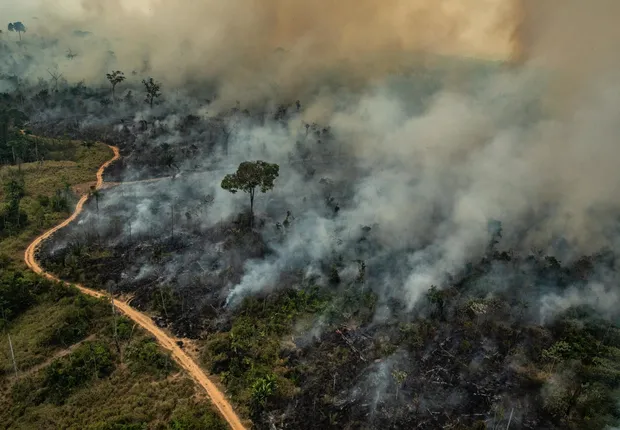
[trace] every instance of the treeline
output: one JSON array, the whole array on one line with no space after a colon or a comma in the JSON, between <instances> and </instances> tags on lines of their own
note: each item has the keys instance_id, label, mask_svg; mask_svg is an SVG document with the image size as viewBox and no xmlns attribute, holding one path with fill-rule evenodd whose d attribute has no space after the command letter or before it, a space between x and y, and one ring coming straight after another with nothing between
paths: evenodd
<instances>
[{"instance_id":1,"label":"treeline","mask_svg":"<svg viewBox=\"0 0 620 430\"><path fill-rule=\"evenodd\" d=\"M26 114L17 108L12 98L7 94L0 94L0 161L4 164L10 163L15 165L19 162L36 160L35 152L36 148L30 148L21 130L28 118Z\"/></svg>"},{"instance_id":2,"label":"treeline","mask_svg":"<svg viewBox=\"0 0 620 430\"><path fill-rule=\"evenodd\" d=\"M10 169L2 185L4 194L2 204L0 207L0 236L17 234L25 229L30 223L34 222L37 227L42 226L45 219L49 214L56 212L67 212L69 209L69 204L71 197L71 192L68 186L63 189L58 189L51 197L44 195L40 195L36 197L36 201L33 206L32 217L29 218L28 213L22 209L21 203L26 194L24 177L19 171Z\"/></svg>"}]
</instances>

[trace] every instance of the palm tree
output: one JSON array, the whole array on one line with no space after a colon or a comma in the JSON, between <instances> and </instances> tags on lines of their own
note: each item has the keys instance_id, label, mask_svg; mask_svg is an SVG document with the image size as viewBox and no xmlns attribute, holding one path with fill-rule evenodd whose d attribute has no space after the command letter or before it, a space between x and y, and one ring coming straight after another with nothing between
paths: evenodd
<instances>
[{"instance_id":1,"label":"palm tree","mask_svg":"<svg viewBox=\"0 0 620 430\"><path fill-rule=\"evenodd\" d=\"M13 32L18 32L20 43L22 39L21 34L26 32L26 28L23 23L18 21L19 22L9 23L8 26L8 31Z\"/></svg>"}]
</instances>

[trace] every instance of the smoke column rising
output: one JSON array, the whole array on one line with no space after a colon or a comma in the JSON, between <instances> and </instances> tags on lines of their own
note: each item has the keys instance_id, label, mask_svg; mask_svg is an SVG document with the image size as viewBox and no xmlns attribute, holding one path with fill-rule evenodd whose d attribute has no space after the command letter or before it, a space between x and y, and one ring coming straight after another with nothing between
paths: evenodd
<instances>
[{"instance_id":1,"label":"smoke column rising","mask_svg":"<svg viewBox=\"0 0 620 430\"><path fill-rule=\"evenodd\" d=\"M283 267L291 267L291 256L299 256L295 263L301 265L328 255L333 247L328 238L334 232L377 223L375 262L388 260L396 251L408 256L397 271L377 263L386 292L404 296L412 306L430 284L444 282L446 273L455 272L485 251L488 219L501 219L504 229L503 246L526 251L534 247L552 253L559 237L572 246L568 259L609 246L617 248L617 220L620 185L617 118L620 113L620 83L615 71L620 62L617 44L620 39L614 17L620 16L620 5L612 0L525 1L420 1L322 1L246 0L191 2L154 1L143 5L109 1L85 0L65 14L42 4L33 31L56 37L80 51L82 59L70 63L60 55L42 56L29 73L36 77L51 60L57 62L69 80L100 82L109 68L140 69L146 60L150 72L170 88L192 82L214 82L219 96L211 111L238 101L244 106L271 101L304 100L304 113L283 127L274 124L246 125L232 139L232 154L217 167L220 171L244 160L260 158L287 165L287 154L295 150L296 135L302 120L329 125L353 164L322 172L327 176L348 184L352 195L335 221L320 214L321 199L300 197L317 189L317 184L304 181L302 173L287 167L278 181L276 196L299 214L295 230L268 260L248 263L246 277L233 290L235 295L270 287ZM518 56L522 63L472 79L448 64L447 71L437 75L440 90L414 92L421 79L414 72L431 70L437 54L506 60ZM74 38L71 34L74 29L91 30L96 37ZM326 84L337 81L339 92L325 91ZM205 188L218 187L205 181Z\"/></svg>"}]
</instances>

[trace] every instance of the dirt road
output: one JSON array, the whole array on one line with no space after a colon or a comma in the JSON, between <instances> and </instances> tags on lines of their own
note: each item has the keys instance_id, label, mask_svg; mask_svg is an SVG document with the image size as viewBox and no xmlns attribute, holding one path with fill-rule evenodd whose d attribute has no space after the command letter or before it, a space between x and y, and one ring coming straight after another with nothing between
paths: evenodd
<instances>
[{"instance_id":1,"label":"dirt road","mask_svg":"<svg viewBox=\"0 0 620 430\"><path fill-rule=\"evenodd\" d=\"M151 333L165 349L170 350L175 361L190 374L195 381L205 390L213 403L233 430L245 430L245 427L224 395L205 373L176 343L177 339L170 336L154 324L150 317L134 309L125 302L113 299L115 306L144 329ZM30 244L25 252L25 262L31 270L52 280L64 282L55 276L45 271L36 260L36 253L41 244L57 231L66 226L77 218L89 196L85 193L78 202L72 215L60 224L38 237ZM97 172L96 188L100 189L103 185L103 172L113 162L120 158L118 147L110 146L114 153L114 157L103 164ZM101 298L106 297L104 293L86 288L79 284L75 286L88 295Z\"/></svg>"}]
</instances>

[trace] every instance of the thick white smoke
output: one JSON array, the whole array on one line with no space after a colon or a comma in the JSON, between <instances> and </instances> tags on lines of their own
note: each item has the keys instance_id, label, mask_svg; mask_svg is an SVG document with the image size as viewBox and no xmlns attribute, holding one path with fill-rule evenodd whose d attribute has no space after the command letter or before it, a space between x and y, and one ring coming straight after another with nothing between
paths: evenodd
<instances>
[{"instance_id":1,"label":"thick white smoke","mask_svg":"<svg viewBox=\"0 0 620 430\"><path fill-rule=\"evenodd\" d=\"M431 284L444 284L450 275L483 254L488 243L487 223L491 218L503 221L503 246L525 251L536 248L553 254L559 238L572 246L567 258L616 245L620 176L616 167L620 81L613 73L620 60L616 45L618 32L612 18L620 9L615 1L534 1L489 3L481 0L466 8L447 0L440 2L340 2L338 6L297 1L173 3L153 2L148 14L125 13L119 2L84 1L80 18L51 17L40 26L43 35L67 34L79 27L107 37L105 43L96 37L73 38L83 58L73 63L63 62L68 77L102 78L102 64L128 71L148 63L149 71L171 86L206 77L218 87L216 103L204 109L192 103L190 112L211 117L230 102L238 99L244 107L263 100L288 101L302 99L303 111L284 125L269 122L240 124L231 139L229 156L210 164L222 176L243 160L262 159L280 164L282 173L272 194L258 198L257 211L281 218L270 210L291 210L296 217L293 228L266 259L248 262L242 282L232 286L231 300L247 293L276 287L279 273L287 268L312 268L334 253L345 252L357 241L360 226L374 226L371 234L377 248L368 263L384 284L377 288L402 297L412 307ZM330 129L329 165L319 173L346 189L340 197L342 206L337 218L325 213L319 178L310 179L288 159L304 136L303 122L317 122ZM510 57L516 34L523 61L519 66L477 65L457 59L433 56L428 53L473 53L488 57ZM215 208L204 222L211 225L245 206L244 196L231 196L217 191ZM212 175L201 183L212 195L218 184ZM395 252L407 256L389 265ZM311 148L314 155L322 150L318 142ZM175 146L178 136L166 142Z\"/></svg>"}]
</instances>

